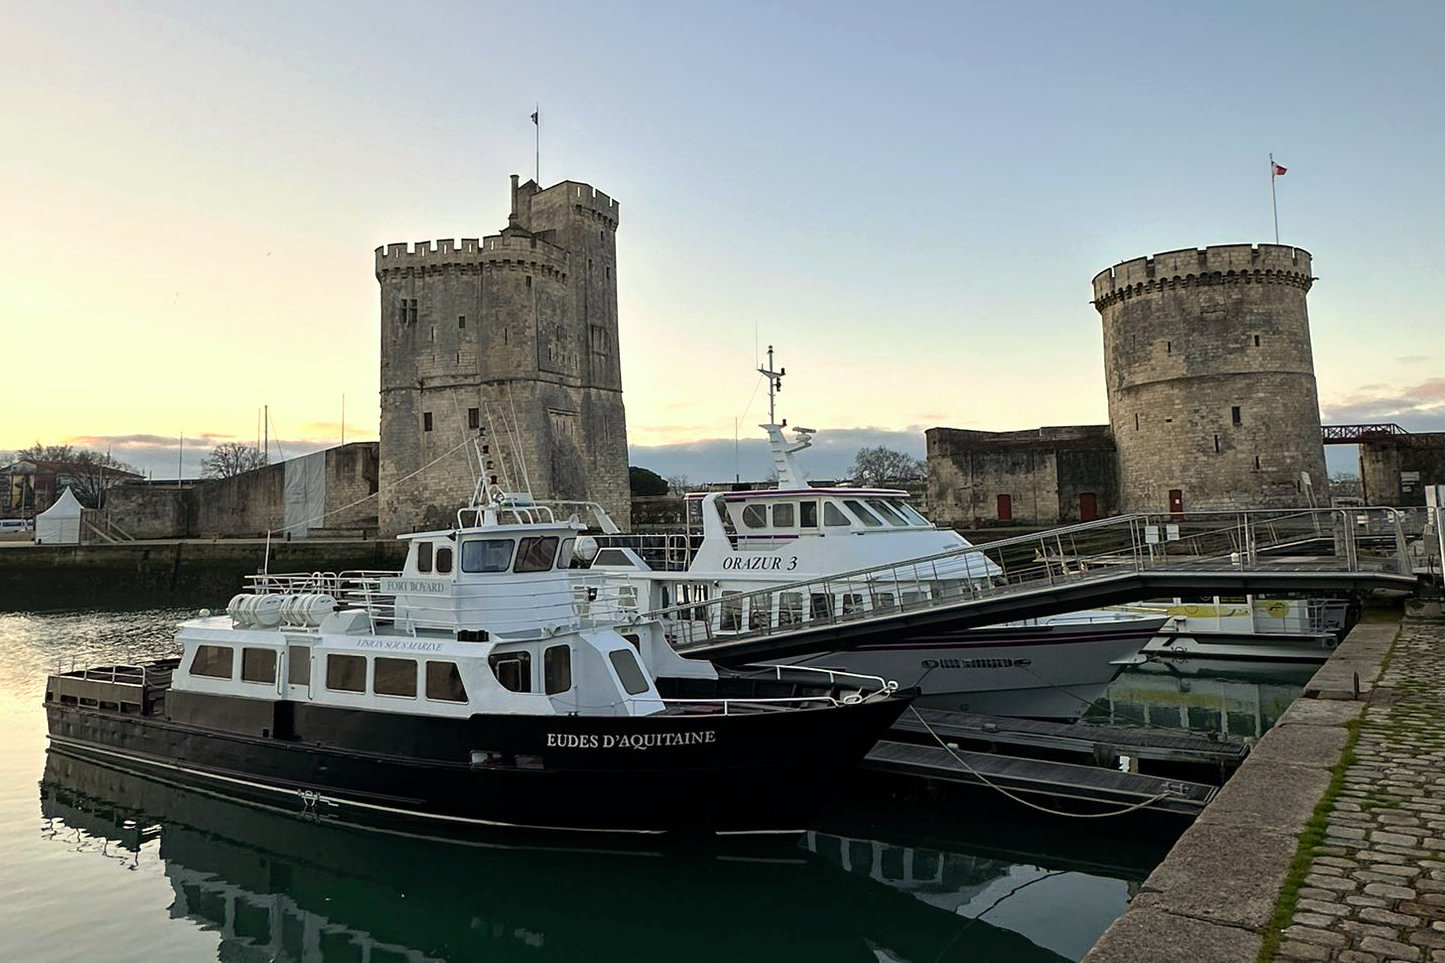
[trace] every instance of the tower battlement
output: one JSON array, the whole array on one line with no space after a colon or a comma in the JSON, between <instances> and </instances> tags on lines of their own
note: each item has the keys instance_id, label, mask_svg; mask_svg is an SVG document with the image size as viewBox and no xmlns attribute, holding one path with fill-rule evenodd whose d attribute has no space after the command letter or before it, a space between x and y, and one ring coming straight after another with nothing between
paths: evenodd
<instances>
[{"instance_id":1,"label":"tower battlement","mask_svg":"<svg viewBox=\"0 0 1445 963\"><path fill-rule=\"evenodd\" d=\"M1223 284L1284 284L1308 290L1312 283L1310 253L1297 247L1269 244L1234 244L1175 250L1121 262L1097 274L1093 279L1094 305L1101 313L1108 304L1144 293L1169 288Z\"/></svg>"},{"instance_id":2,"label":"tower battlement","mask_svg":"<svg viewBox=\"0 0 1445 963\"><path fill-rule=\"evenodd\" d=\"M410 245L404 242L378 246L375 250L375 272L378 279L401 272L435 273L448 268L477 269L484 265L526 267L538 273L554 276L565 282L569 257L566 251L545 241L523 236L492 235L481 239L471 238L418 241Z\"/></svg>"}]
</instances>

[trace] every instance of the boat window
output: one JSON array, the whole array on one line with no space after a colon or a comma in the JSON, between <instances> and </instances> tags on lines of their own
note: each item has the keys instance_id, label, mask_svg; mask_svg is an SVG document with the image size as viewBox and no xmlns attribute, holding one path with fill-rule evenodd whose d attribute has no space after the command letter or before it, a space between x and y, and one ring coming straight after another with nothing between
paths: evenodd
<instances>
[{"instance_id":1,"label":"boat window","mask_svg":"<svg viewBox=\"0 0 1445 963\"><path fill-rule=\"evenodd\" d=\"M412 659L385 657L377 657L373 669L373 690L376 694L415 698L417 691L417 662Z\"/></svg>"},{"instance_id":2,"label":"boat window","mask_svg":"<svg viewBox=\"0 0 1445 963\"><path fill-rule=\"evenodd\" d=\"M833 501L826 501L824 504L824 525L833 527L850 525L850 521L847 515Z\"/></svg>"},{"instance_id":3,"label":"boat window","mask_svg":"<svg viewBox=\"0 0 1445 963\"><path fill-rule=\"evenodd\" d=\"M621 681L625 690L632 695L640 694L648 691L650 685L646 677L643 673L631 649L619 649L609 652L609 658Z\"/></svg>"},{"instance_id":4,"label":"boat window","mask_svg":"<svg viewBox=\"0 0 1445 963\"><path fill-rule=\"evenodd\" d=\"M511 539L474 539L463 542L461 553L461 567L463 572L506 572L510 566L514 544Z\"/></svg>"},{"instance_id":5,"label":"boat window","mask_svg":"<svg viewBox=\"0 0 1445 963\"><path fill-rule=\"evenodd\" d=\"M530 666L531 654L525 651L495 653L489 656L488 662L494 675L502 686L510 691L523 693L531 691L531 670Z\"/></svg>"},{"instance_id":6,"label":"boat window","mask_svg":"<svg viewBox=\"0 0 1445 963\"><path fill-rule=\"evenodd\" d=\"M287 673L289 685L310 685L310 646L292 644L289 648Z\"/></svg>"},{"instance_id":7,"label":"boat window","mask_svg":"<svg viewBox=\"0 0 1445 963\"><path fill-rule=\"evenodd\" d=\"M767 528L766 507L760 504L748 504L743 507L742 514L742 520L744 525L749 528Z\"/></svg>"},{"instance_id":8,"label":"boat window","mask_svg":"<svg viewBox=\"0 0 1445 963\"><path fill-rule=\"evenodd\" d=\"M327 657L326 688L333 691L365 692L366 660L364 656L347 655L331 653Z\"/></svg>"},{"instance_id":9,"label":"boat window","mask_svg":"<svg viewBox=\"0 0 1445 963\"><path fill-rule=\"evenodd\" d=\"M556 562L556 568L561 569L565 569L571 567L575 552L575 538L567 538L562 541Z\"/></svg>"},{"instance_id":10,"label":"boat window","mask_svg":"<svg viewBox=\"0 0 1445 963\"><path fill-rule=\"evenodd\" d=\"M440 574L447 574L452 571L453 561L453 550L449 547L441 547L436 550L435 557L435 571Z\"/></svg>"},{"instance_id":11,"label":"boat window","mask_svg":"<svg viewBox=\"0 0 1445 963\"><path fill-rule=\"evenodd\" d=\"M904 514L914 525L921 526L930 526L931 522L910 506L903 502L899 502L896 506L898 510Z\"/></svg>"},{"instance_id":12,"label":"boat window","mask_svg":"<svg viewBox=\"0 0 1445 963\"><path fill-rule=\"evenodd\" d=\"M844 503L866 526L873 527L880 527L883 523L859 501L854 499L846 499Z\"/></svg>"},{"instance_id":13,"label":"boat window","mask_svg":"<svg viewBox=\"0 0 1445 963\"><path fill-rule=\"evenodd\" d=\"M724 591L722 595L720 615L719 630L733 632L740 630L742 621L742 601L739 591Z\"/></svg>"},{"instance_id":14,"label":"boat window","mask_svg":"<svg viewBox=\"0 0 1445 963\"><path fill-rule=\"evenodd\" d=\"M543 653L544 692L549 695L565 692L572 687L570 649L569 645L562 644L547 647Z\"/></svg>"},{"instance_id":15,"label":"boat window","mask_svg":"<svg viewBox=\"0 0 1445 963\"><path fill-rule=\"evenodd\" d=\"M768 594L754 595L750 601L748 624L749 628L753 630L770 628L772 596Z\"/></svg>"},{"instance_id":16,"label":"boat window","mask_svg":"<svg viewBox=\"0 0 1445 963\"><path fill-rule=\"evenodd\" d=\"M217 678L228 679L232 678L233 650L230 646L198 645L189 668L190 674Z\"/></svg>"},{"instance_id":17,"label":"boat window","mask_svg":"<svg viewBox=\"0 0 1445 963\"><path fill-rule=\"evenodd\" d=\"M897 525L904 526L908 524L907 519L900 513L885 499L873 498L866 503L887 520Z\"/></svg>"},{"instance_id":18,"label":"boat window","mask_svg":"<svg viewBox=\"0 0 1445 963\"><path fill-rule=\"evenodd\" d=\"M467 702L467 695L457 666L454 662L437 661L426 661L426 697L433 700L455 702Z\"/></svg>"},{"instance_id":19,"label":"boat window","mask_svg":"<svg viewBox=\"0 0 1445 963\"><path fill-rule=\"evenodd\" d=\"M555 536L521 538L515 565L513 571L519 573L545 571L551 569L556 556L559 539Z\"/></svg>"},{"instance_id":20,"label":"boat window","mask_svg":"<svg viewBox=\"0 0 1445 963\"><path fill-rule=\"evenodd\" d=\"M431 542L424 541L417 544L417 570L421 573L430 573L432 569L433 546Z\"/></svg>"},{"instance_id":21,"label":"boat window","mask_svg":"<svg viewBox=\"0 0 1445 963\"><path fill-rule=\"evenodd\" d=\"M276 680L276 652L272 649L245 647L242 652L241 677L243 681L257 683L274 684Z\"/></svg>"},{"instance_id":22,"label":"boat window","mask_svg":"<svg viewBox=\"0 0 1445 963\"><path fill-rule=\"evenodd\" d=\"M847 616L859 614L864 611L863 596L859 593L844 593L841 598L841 606L842 616Z\"/></svg>"},{"instance_id":23,"label":"boat window","mask_svg":"<svg viewBox=\"0 0 1445 963\"><path fill-rule=\"evenodd\" d=\"M874 611L879 612L892 610L895 606L895 597L893 592L877 592L874 596Z\"/></svg>"},{"instance_id":24,"label":"boat window","mask_svg":"<svg viewBox=\"0 0 1445 963\"><path fill-rule=\"evenodd\" d=\"M780 503L773 506L773 526L779 528L790 528L795 526L795 505L791 503Z\"/></svg>"},{"instance_id":25,"label":"boat window","mask_svg":"<svg viewBox=\"0 0 1445 963\"><path fill-rule=\"evenodd\" d=\"M810 609L809 620L814 621L831 619L833 612L833 599L831 595L826 593L813 593L809 596L810 602Z\"/></svg>"},{"instance_id":26,"label":"boat window","mask_svg":"<svg viewBox=\"0 0 1445 963\"><path fill-rule=\"evenodd\" d=\"M799 526L805 528L814 528L818 527L818 503L815 501L804 501L799 504Z\"/></svg>"},{"instance_id":27,"label":"boat window","mask_svg":"<svg viewBox=\"0 0 1445 963\"><path fill-rule=\"evenodd\" d=\"M779 596L778 626L797 624L803 622L803 594L798 592L781 592Z\"/></svg>"}]
</instances>

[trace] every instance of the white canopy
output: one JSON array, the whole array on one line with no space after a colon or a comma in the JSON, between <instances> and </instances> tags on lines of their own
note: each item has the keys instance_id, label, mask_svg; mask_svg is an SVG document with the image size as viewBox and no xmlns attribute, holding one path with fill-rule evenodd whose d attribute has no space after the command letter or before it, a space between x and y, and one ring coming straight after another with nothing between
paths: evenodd
<instances>
[{"instance_id":1,"label":"white canopy","mask_svg":"<svg viewBox=\"0 0 1445 963\"><path fill-rule=\"evenodd\" d=\"M50 508L36 516L34 537L37 544L78 544L80 540L81 519L84 508L68 486Z\"/></svg>"}]
</instances>

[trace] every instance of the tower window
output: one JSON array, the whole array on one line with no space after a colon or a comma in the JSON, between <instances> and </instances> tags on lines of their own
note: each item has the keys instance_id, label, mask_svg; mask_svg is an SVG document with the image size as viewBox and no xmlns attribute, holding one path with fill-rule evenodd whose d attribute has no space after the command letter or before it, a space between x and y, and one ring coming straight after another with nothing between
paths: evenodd
<instances>
[{"instance_id":1,"label":"tower window","mask_svg":"<svg viewBox=\"0 0 1445 963\"><path fill-rule=\"evenodd\" d=\"M1232 423L1237 426L1242 425L1242 414L1240 406L1232 406L1231 411Z\"/></svg>"},{"instance_id":2,"label":"tower window","mask_svg":"<svg viewBox=\"0 0 1445 963\"><path fill-rule=\"evenodd\" d=\"M435 337L436 331L434 325L431 325L429 331L429 337L430 341L435 342Z\"/></svg>"},{"instance_id":3,"label":"tower window","mask_svg":"<svg viewBox=\"0 0 1445 963\"><path fill-rule=\"evenodd\" d=\"M1257 334L1253 336L1254 347L1260 346L1260 336Z\"/></svg>"},{"instance_id":4,"label":"tower window","mask_svg":"<svg viewBox=\"0 0 1445 963\"><path fill-rule=\"evenodd\" d=\"M525 278L525 285L528 289L532 287L532 276L528 274Z\"/></svg>"},{"instance_id":5,"label":"tower window","mask_svg":"<svg viewBox=\"0 0 1445 963\"><path fill-rule=\"evenodd\" d=\"M479 428L479 408L468 408L468 429L475 429Z\"/></svg>"},{"instance_id":6,"label":"tower window","mask_svg":"<svg viewBox=\"0 0 1445 963\"><path fill-rule=\"evenodd\" d=\"M1140 429L1140 416L1137 412L1135 415L1135 423L1136 431Z\"/></svg>"},{"instance_id":7,"label":"tower window","mask_svg":"<svg viewBox=\"0 0 1445 963\"><path fill-rule=\"evenodd\" d=\"M1214 449L1217 454L1221 451L1219 435L1213 435Z\"/></svg>"},{"instance_id":8,"label":"tower window","mask_svg":"<svg viewBox=\"0 0 1445 963\"><path fill-rule=\"evenodd\" d=\"M1172 354L1172 341L1166 341L1166 354Z\"/></svg>"},{"instance_id":9,"label":"tower window","mask_svg":"<svg viewBox=\"0 0 1445 963\"><path fill-rule=\"evenodd\" d=\"M433 430L433 416L431 412L423 412L423 430L429 432Z\"/></svg>"},{"instance_id":10,"label":"tower window","mask_svg":"<svg viewBox=\"0 0 1445 963\"><path fill-rule=\"evenodd\" d=\"M1260 470L1260 456L1256 455L1254 458L1254 466L1255 470Z\"/></svg>"},{"instance_id":11,"label":"tower window","mask_svg":"<svg viewBox=\"0 0 1445 963\"><path fill-rule=\"evenodd\" d=\"M464 315L458 315L458 328L463 330L466 326L466 319Z\"/></svg>"}]
</instances>

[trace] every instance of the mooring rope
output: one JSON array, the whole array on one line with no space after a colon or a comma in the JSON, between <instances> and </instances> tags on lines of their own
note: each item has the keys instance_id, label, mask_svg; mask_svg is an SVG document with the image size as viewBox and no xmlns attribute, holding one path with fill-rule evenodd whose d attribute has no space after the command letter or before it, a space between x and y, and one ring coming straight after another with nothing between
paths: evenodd
<instances>
[{"instance_id":1,"label":"mooring rope","mask_svg":"<svg viewBox=\"0 0 1445 963\"><path fill-rule=\"evenodd\" d=\"M1150 798L1122 809L1109 812L1083 814L1051 809L1029 801L993 782L969 764L957 751L953 745L945 742L914 706L910 705L909 709L932 737L961 765L982 783L1008 798L1029 808L1052 815L1086 819L1110 817L1124 815L1150 805L1175 794L1170 790L1165 790Z\"/></svg>"}]
</instances>

